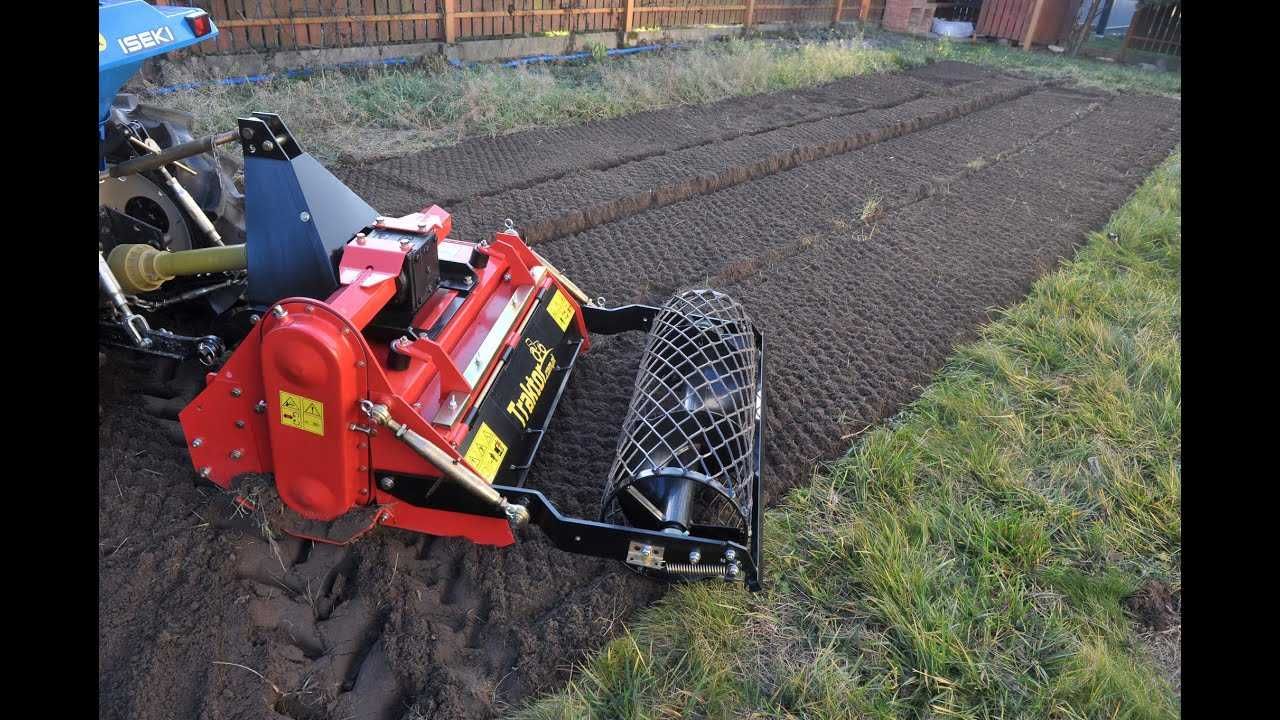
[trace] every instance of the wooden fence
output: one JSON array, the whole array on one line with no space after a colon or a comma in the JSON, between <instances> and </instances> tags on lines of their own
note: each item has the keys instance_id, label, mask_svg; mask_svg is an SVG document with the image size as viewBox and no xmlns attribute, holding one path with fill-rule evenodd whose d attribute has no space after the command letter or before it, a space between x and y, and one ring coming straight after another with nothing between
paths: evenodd
<instances>
[{"instance_id":1,"label":"wooden fence","mask_svg":"<svg viewBox=\"0 0 1280 720\"><path fill-rule=\"evenodd\" d=\"M1121 62L1129 50L1135 50L1181 56L1181 29L1182 25L1181 0L1164 2L1144 2L1139 5L1129 25L1120 54Z\"/></svg>"},{"instance_id":2,"label":"wooden fence","mask_svg":"<svg viewBox=\"0 0 1280 720\"><path fill-rule=\"evenodd\" d=\"M760 23L825 23L850 19L878 23L886 0L155 0L159 4L201 7L210 13L221 32L216 42L196 45L189 49L194 54L218 55L282 50L317 49L429 42L447 42L564 32L618 31L713 25L752 25Z\"/></svg>"},{"instance_id":3,"label":"wooden fence","mask_svg":"<svg viewBox=\"0 0 1280 720\"><path fill-rule=\"evenodd\" d=\"M1060 43L1067 37L1073 27L1074 19L1079 10L1081 0L983 0L976 24L976 36L981 37L991 37L1007 39L1020 44L1029 39L1036 44Z\"/></svg>"}]
</instances>

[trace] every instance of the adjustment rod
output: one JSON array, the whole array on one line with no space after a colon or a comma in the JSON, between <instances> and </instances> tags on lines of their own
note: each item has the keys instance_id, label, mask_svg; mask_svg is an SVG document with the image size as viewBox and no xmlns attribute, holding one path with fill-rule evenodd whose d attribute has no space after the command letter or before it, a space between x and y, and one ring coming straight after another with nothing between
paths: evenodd
<instances>
[{"instance_id":1,"label":"adjustment rod","mask_svg":"<svg viewBox=\"0 0 1280 720\"><path fill-rule=\"evenodd\" d=\"M360 400L360 408L376 424L389 428L396 437L442 472L446 476L477 497L489 503L504 514L513 525L518 527L527 524L529 517L528 509L522 505L510 503L485 480L459 461L392 417L387 406L373 403L367 400Z\"/></svg>"}]
</instances>

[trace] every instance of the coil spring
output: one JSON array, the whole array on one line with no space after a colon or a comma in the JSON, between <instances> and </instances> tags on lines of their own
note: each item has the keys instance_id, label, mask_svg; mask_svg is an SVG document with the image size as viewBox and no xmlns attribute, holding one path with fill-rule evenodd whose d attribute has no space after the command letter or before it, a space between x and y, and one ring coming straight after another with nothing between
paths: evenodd
<instances>
[{"instance_id":1,"label":"coil spring","mask_svg":"<svg viewBox=\"0 0 1280 720\"><path fill-rule=\"evenodd\" d=\"M728 566L719 564L665 563L664 569L668 574L695 577L725 577L728 571Z\"/></svg>"}]
</instances>

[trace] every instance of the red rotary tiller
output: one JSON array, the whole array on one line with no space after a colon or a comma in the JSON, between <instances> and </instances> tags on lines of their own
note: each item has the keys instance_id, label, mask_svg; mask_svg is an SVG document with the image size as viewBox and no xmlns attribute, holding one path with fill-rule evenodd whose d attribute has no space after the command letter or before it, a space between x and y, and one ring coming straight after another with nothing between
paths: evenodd
<instances>
[{"instance_id":1,"label":"red rotary tiller","mask_svg":"<svg viewBox=\"0 0 1280 720\"><path fill-rule=\"evenodd\" d=\"M242 473L273 473L280 499L301 518L327 521L364 508L382 525L498 546L514 543L516 527L535 524L563 551L616 559L651 575L742 580L753 590L760 586L760 481L763 419L764 341L741 307L724 294L703 288L678 294L663 306L600 307L527 246L512 224L480 243L453 239L450 214L435 206L401 218L381 217L302 150L277 116L260 113L239 122L245 152L248 302L256 322L180 418L198 474L226 489ZM526 486L531 465L570 377L593 337L631 331L648 332L642 360L597 521L563 516L541 492Z\"/></svg>"}]
</instances>

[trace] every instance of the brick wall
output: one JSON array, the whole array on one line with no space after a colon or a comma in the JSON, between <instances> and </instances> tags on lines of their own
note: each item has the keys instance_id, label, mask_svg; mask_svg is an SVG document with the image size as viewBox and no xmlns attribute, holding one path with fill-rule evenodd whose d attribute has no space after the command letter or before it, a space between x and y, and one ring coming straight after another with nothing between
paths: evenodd
<instances>
[{"instance_id":1,"label":"brick wall","mask_svg":"<svg viewBox=\"0 0 1280 720\"><path fill-rule=\"evenodd\" d=\"M886 0L885 8L882 23L884 28L900 32L925 33L931 30L935 7L935 3L927 0Z\"/></svg>"}]
</instances>

